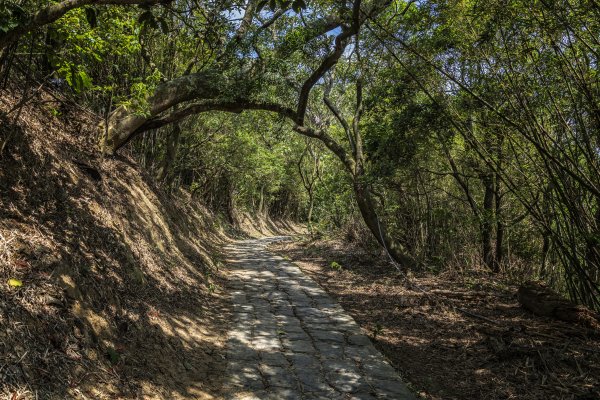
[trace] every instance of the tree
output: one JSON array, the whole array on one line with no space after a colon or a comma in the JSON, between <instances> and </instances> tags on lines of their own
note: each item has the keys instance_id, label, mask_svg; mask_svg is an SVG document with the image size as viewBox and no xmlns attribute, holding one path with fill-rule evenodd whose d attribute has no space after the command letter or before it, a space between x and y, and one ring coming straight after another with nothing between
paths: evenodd
<instances>
[{"instance_id":1,"label":"tree","mask_svg":"<svg viewBox=\"0 0 600 400\"><path fill-rule=\"evenodd\" d=\"M105 124L101 126L101 149L111 155L137 134L178 121L190 115L211 111L224 111L237 113L247 110L261 110L274 112L294 122L294 131L309 138L318 139L337 156L351 176L357 203L364 220L375 237L397 261L410 267L416 263L387 232L384 224L378 219L368 184L363 181L364 171L364 159L359 125L362 112L362 82L357 82L357 104L352 124L352 155L323 129L311 127L305 121L311 92L316 83L337 64L351 40L359 31L366 20L380 13L389 5L389 1L376 0L366 5L357 0L352 4L352 10L338 9L338 13L318 18L305 28L300 35L303 39L299 44L307 43L334 29L339 29L331 48L299 86L296 109L289 108L275 101L263 100L254 91L264 79L269 66L261 55L250 60L239 60L230 53L222 53L216 57L217 63L201 71L176 78L159 85L147 100L148 108L145 115L136 114L126 107L122 106L113 111ZM238 46L248 40L252 46L252 39L260 34L268 23L257 26L255 30L251 29L258 2L249 1L240 24L235 34L224 47L227 51L240 50ZM179 110L167 113L174 106L190 102ZM286 33L292 37L299 34L293 30ZM276 53L289 44L285 40ZM345 126L340 115L335 116ZM277 18L276 12L272 18Z\"/></svg>"},{"instance_id":2,"label":"tree","mask_svg":"<svg viewBox=\"0 0 600 400\"><path fill-rule=\"evenodd\" d=\"M14 75L40 79L44 85L65 82L72 97L106 116L99 133L102 152L111 155L131 141L131 149L145 167L171 189L183 186L231 221L245 213L284 217L303 214L320 226L338 230L354 218L362 218L372 237L407 267L420 263L436 270L470 262L469 267L483 266L494 273L510 272L544 279L576 300L598 308L600 273L600 138L600 90L598 74L600 11L593 3L573 0L551 2L442 0L408 1L374 0L299 1L229 0L219 1L175 0L122 8L118 2L58 2L44 7L58 10L51 19L27 0L21 8L3 5L0 30L13 33L0 58L0 79L6 83L13 59L20 63Z\"/></svg>"},{"instance_id":3,"label":"tree","mask_svg":"<svg viewBox=\"0 0 600 400\"><path fill-rule=\"evenodd\" d=\"M66 0L59 3L52 3L33 14L27 14L22 7L15 5L2 5L3 26L0 26L0 50L1 50L12 44L24 35L36 29L56 21L71 10L91 5L117 5L121 6L130 5L137 5L148 7L159 4L166 4L174 0Z\"/></svg>"},{"instance_id":4,"label":"tree","mask_svg":"<svg viewBox=\"0 0 600 400\"><path fill-rule=\"evenodd\" d=\"M322 171L322 166L320 154L315 150L312 143L307 139L305 148L302 152L297 162L298 171L304 188L308 196L308 200L307 221L310 227L312 227L315 196L315 186L317 182L321 177Z\"/></svg>"}]
</instances>

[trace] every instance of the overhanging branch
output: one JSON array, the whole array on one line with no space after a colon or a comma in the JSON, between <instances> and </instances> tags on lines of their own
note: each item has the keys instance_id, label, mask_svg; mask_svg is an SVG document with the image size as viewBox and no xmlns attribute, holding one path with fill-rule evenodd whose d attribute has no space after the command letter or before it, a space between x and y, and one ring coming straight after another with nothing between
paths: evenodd
<instances>
[{"instance_id":1,"label":"overhanging branch","mask_svg":"<svg viewBox=\"0 0 600 400\"><path fill-rule=\"evenodd\" d=\"M295 112L291 109L274 103L260 102L256 102L247 100L219 101L209 101L193 104L162 117L153 118L148 120L138 128L134 132L132 136L153 129L157 129L161 127L181 120L189 116L205 112L214 111L220 111L234 113L241 113L248 110L260 110L274 112L291 120L295 120Z\"/></svg>"},{"instance_id":2,"label":"overhanging branch","mask_svg":"<svg viewBox=\"0 0 600 400\"><path fill-rule=\"evenodd\" d=\"M328 71L336 64L341 57L349 41L348 39L358 31L358 26L353 25L349 27L342 27L342 33L336 36L334 44L334 49L322 62L319 66L307 79L304 83L301 89L298 101L297 113L297 119L295 122L299 125L303 125L309 98L310 92L314 86L324 75Z\"/></svg>"},{"instance_id":3,"label":"overhanging branch","mask_svg":"<svg viewBox=\"0 0 600 400\"><path fill-rule=\"evenodd\" d=\"M139 5L150 6L162 3L167 4L173 0L66 0L59 3L49 5L31 16L28 20L3 34L0 35L0 50L15 42L18 38L27 33L40 27L54 22L71 10L88 5Z\"/></svg>"},{"instance_id":4,"label":"overhanging branch","mask_svg":"<svg viewBox=\"0 0 600 400\"><path fill-rule=\"evenodd\" d=\"M296 114L298 119L295 122L299 125L303 126L310 93L315 84L338 62L349 42L350 38L358 33L361 26L368 18L372 18L386 8L392 2L389 0L377 0L372 3L370 7L366 10L361 9L362 0L355 0L353 5L351 25L342 25L342 32L335 37L333 51L326 57L312 74L307 78L302 87L299 96Z\"/></svg>"}]
</instances>

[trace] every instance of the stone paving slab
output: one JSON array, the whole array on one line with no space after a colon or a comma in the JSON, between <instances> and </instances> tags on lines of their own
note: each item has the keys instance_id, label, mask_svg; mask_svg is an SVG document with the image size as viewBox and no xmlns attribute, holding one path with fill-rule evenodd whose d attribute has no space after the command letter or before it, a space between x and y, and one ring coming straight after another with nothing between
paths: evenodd
<instances>
[{"instance_id":1,"label":"stone paving slab","mask_svg":"<svg viewBox=\"0 0 600 400\"><path fill-rule=\"evenodd\" d=\"M411 400L416 399L393 369L373 346L367 336L363 335L355 321L312 280L295 265L265 250L268 243L284 238L239 241L229 246L231 280L230 284L234 312L232 329L229 333L225 390L225 399L232 400L292 399L297 400L336 399L350 399L363 400L378 399Z\"/></svg>"}]
</instances>

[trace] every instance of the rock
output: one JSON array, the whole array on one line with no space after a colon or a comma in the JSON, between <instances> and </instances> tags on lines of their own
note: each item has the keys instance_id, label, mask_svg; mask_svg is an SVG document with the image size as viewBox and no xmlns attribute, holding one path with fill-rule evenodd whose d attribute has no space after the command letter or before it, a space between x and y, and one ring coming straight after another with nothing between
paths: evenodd
<instances>
[{"instance_id":1,"label":"rock","mask_svg":"<svg viewBox=\"0 0 600 400\"><path fill-rule=\"evenodd\" d=\"M350 344L362 346L366 346L370 344L371 344L370 340L367 336L360 334L354 334L356 335L351 335L348 337L348 341Z\"/></svg>"}]
</instances>

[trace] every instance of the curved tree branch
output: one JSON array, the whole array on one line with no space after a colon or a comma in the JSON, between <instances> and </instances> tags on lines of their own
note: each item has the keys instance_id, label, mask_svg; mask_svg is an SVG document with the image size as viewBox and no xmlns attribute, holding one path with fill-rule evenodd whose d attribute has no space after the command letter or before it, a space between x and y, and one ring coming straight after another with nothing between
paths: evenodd
<instances>
[{"instance_id":1,"label":"curved tree branch","mask_svg":"<svg viewBox=\"0 0 600 400\"><path fill-rule=\"evenodd\" d=\"M349 42L349 38L358 31L358 27L353 25L350 27L342 27L342 33L336 36L333 51L326 57L315 71L307 78L302 87L299 96L297 110L297 118L296 123L303 126L310 93L315 84L322 78L324 74L332 68L338 61L341 57L345 49Z\"/></svg>"},{"instance_id":2,"label":"curved tree branch","mask_svg":"<svg viewBox=\"0 0 600 400\"><path fill-rule=\"evenodd\" d=\"M70 11L74 9L89 5L139 5L150 6L158 4L166 4L173 0L66 0L59 3L51 4L29 17L25 22L10 30L0 35L0 50L15 42L23 35L40 27L54 22Z\"/></svg>"},{"instance_id":3,"label":"curved tree branch","mask_svg":"<svg viewBox=\"0 0 600 400\"><path fill-rule=\"evenodd\" d=\"M244 99L237 100L220 102L221 101L207 101L190 105L189 106L173 112L165 116L149 119L138 127L129 138L133 137L137 134L164 126L181 120L189 116L205 112L216 111L239 113L250 110L259 110L273 112L292 121L296 120L296 112L290 108L274 103L260 102L256 102ZM355 162L342 146L332 137L322 130L318 130L308 127L295 124L293 130L301 135L319 140L339 158L351 174L354 173ZM119 144L116 150L128 142L129 139Z\"/></svg>"},{"instance_id":4,"label":"curved tree branch","mask_svg":"<svg viewBox=\"0 0 600 400\"><path fill-rule=\"evenodd\" d=\"M160 85L148 100L150 106L146 117L120 106L110 114L106 126L99 126L104 133L100 142L101 151L111 155L134 135L157 126L161 126L194 113L220 109L206 102L214 102L229 91L241 92L236 79L244 80L248 71L239 71L238 77L234 79L226 77L223 73L223 64L211 71L204 71L180 77ZM355 0L351 25L342 25L342 32L336 37L334 51L329 54L303 84L300 92L296 112L286 108L269 109L293 120L298 127L297 132L305 134L318 131L307 131L304 123L310 92L316 83L335 65L342 55L351 37L357 33L361 25L370 16L381 12L392 0L374 0L366 10L361 10L361 0ZM340 25L344 17L326 16L318 20L315 26L316 31L311 33L309 40L323 33L324 27ZM264 104L257 108L255 103L235 100L225 107L223 100L219 104L226 108L222 111L240 112L244 109L264 109ZM348 167L348 155L338 154L343 148L329 137L320 135L319 137L328 147L333 146L334 151ZM190 101L201 102L164 117L160 115L175 105ZM252 6L248 5L246 15L250 18ZM250 97L245 92L242 97ZM89 0L69 0L73 1L91 1ZM102 1L117 1L115 0L98 0Z\"/></svg>"},{"instance_id":5,"label":"curved tree branch","mask_svg":"<svg viewBox=\"0 0 600 400\"><path fill-rule=\"evenodd\" d=\"M318 139L330 150L334 153L343 164L350 174L354 176L355 168L355 161L335 139L322 130L316 130L309 127L294 124L293 130L298 133L307 137Z\"/></svg>"},{"instance_id":6,"label":"curved tree branch","mask_svg":"<svg viewBox=\"0 0 600 400\"><path fill-rule=\"evenodd\" d=\"M356 35L362 25L367 19L372 18L386 8L392 2L389 0L375 0L368 9L364 10L361 8L362 0L355 0L353 5L351 25L342 25L342 32L335 37L333 50L321 63L317 68L305 81L301 89L298 100L296 124L303 126L310 93L315 84L339 61L352 36Z\"/></svg>"},{"instance_id":7,"label":"curved tree branch","mask_svg":"<svg viewBox=\"0 0 600 400\"><path fill-rule=\"evenodd\" d=\"M179 121L189 116L205 112L214 111L219 111L235 113L241 113L247 110L261 110L274 112L289 119L294 120L295 114L293 110L277 104L272 103L254 102L242 99L226 102L208 101L192 104L182 109L173 112L165 116L153 118L148 120L137 128L134 132L132 136ZM120 147L125 144L124 142Z\"/></svg>"}]
</instances>

